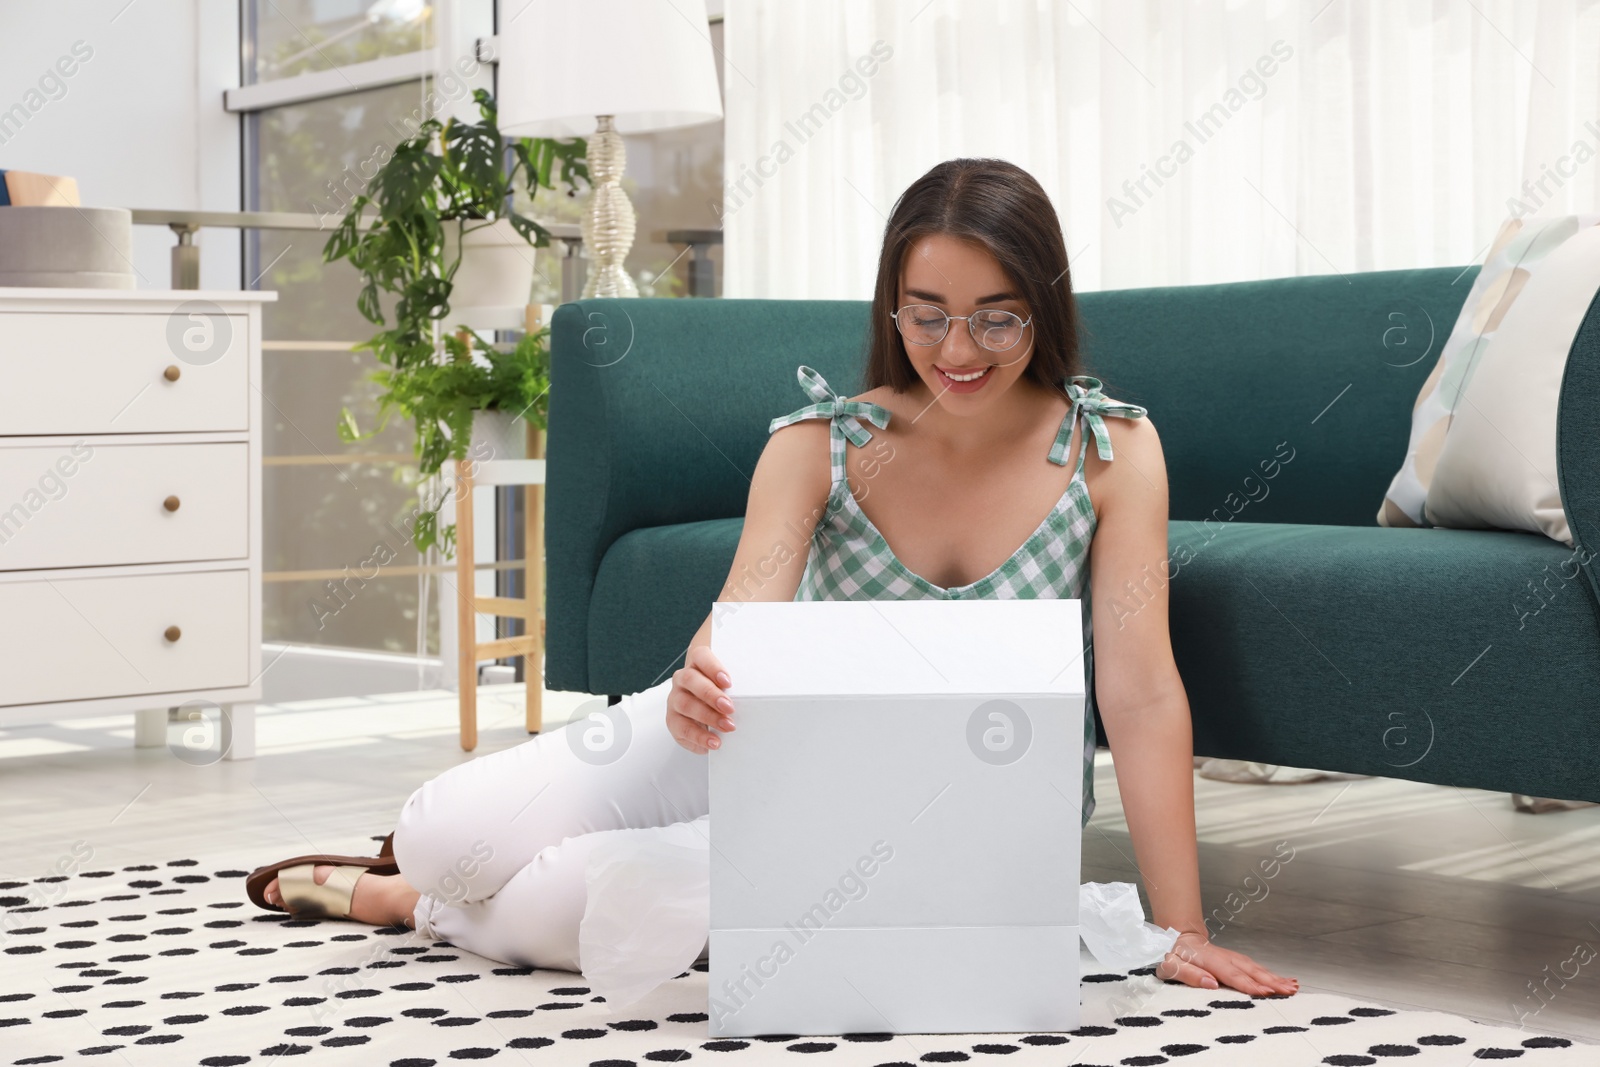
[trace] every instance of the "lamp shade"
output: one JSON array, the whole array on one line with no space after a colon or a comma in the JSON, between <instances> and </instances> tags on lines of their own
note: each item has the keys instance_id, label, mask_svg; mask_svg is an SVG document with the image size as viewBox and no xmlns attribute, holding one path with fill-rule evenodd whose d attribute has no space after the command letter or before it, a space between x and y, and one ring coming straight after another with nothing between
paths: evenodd
<instances>
[{"instance_id":1,"label":"lamp shade","mask_svg":"<svg viewBox=\"0 0 1600 1067\"><path fill-rule=\"evenodd\" d=\"M723 116L704 0L502 0L497 96L499 129L506 135L560 138L590 136L596 129L596 115L612 115L618 134L669 129L713 121Z\"/></svg>"}]
</instances>

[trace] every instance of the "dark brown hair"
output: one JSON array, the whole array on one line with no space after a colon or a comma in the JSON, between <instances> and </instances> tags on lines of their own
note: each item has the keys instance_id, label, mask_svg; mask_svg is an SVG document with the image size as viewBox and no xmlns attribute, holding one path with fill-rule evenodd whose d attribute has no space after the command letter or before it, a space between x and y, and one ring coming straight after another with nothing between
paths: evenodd
<instances>
[{"instance_id":1,"label":"dark brown hair","mask_svg":"<svg viewBox=\"0 0 1600 1067\"><path fill-rule=\"evenodd\" d=\"M864 389L886 385L901 393L918 381L892 317L896 308L902 263L911 246L927 235L940 234L981 243L993 254L1031 314L1032 350L1024 375L1065 397L1065 380L1081 372L1078 314L1072 292L1068 259L1059 219L1046 192L1028 172L1005 160L989 158L956 158L938 164L902 192L887 222L871 312Z\"/></svg>"}]
</instances>

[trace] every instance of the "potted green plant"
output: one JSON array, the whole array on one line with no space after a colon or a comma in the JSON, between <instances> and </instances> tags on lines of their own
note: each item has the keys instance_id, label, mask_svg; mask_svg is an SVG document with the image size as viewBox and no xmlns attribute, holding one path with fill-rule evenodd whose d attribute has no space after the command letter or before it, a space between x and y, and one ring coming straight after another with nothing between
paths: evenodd
<instances>
[{"instance_id":1,"label":"potted green plant","mask_svg":"<svg viewBox=\"0 0 1600 1067\"><path fill-rule=\"evenodd\" d=\"M382 329L362 345L384 365L368 377L380 386L378 425L362 434L350 409L342 408L338 435L349 444L380 433L396 411L413 420L420 480L436 477L446 461L467 459L475 412L495 411L526 419L542 431L546 425L549 379L548 329L526 333L507 351L464 327L449 327L454 280L479 230L510 231L533 249L549 245L550 231L513 209L513 193L525 189L530 201L540 188L554 189L555 165L571 196L588 180L585 139L505 139L497 128L494 98L481 89L473 93L481 118L476 122L426 120L411 137L399 143L360 196L355 197L323 249L324 262L346 259L362 274L359 313ZM453 554L455 527L438 528L439 500L417 516L412 539L419 552L437 545L447 558Z\"/></svg>"}]
</instances>

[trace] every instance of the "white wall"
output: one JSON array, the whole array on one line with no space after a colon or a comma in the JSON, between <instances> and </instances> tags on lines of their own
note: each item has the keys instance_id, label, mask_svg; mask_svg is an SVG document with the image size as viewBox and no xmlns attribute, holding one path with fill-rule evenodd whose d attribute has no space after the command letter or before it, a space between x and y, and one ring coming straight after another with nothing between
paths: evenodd
<instances>
[{"instance_id":1,"label":"white wall","mask_svg":"<svg viewBox=\"0 0 1600 1067\"><path fill-rule=\"evenodd\" d=\"M223 89L239 84L238 4L229 0L8 0L0 5L0 115L20 104L30 112L25 122L0 128L0 167L75 177L84 205L164 209L238 210L240 206L240 119L222 110ZM207 229L200 234L203 288L241 288L238 232ZM170 250L176 239L165 227L134 228L134 264L140 289L170 288ZM55 65L62 56L73 73L63 77Z\"/></svg>"}]
</instances>

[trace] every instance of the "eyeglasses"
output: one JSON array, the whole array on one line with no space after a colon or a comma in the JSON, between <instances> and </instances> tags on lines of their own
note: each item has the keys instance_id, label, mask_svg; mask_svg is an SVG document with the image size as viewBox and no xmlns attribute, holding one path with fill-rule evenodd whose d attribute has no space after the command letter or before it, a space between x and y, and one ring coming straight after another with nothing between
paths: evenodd
<instances>
[{"instance_id":1,"label":"eyeglasses","mask_svg":"<svg viewBox=\"0 0 1600 1067\"><path fill-rule=\"evenodd\" d=\"M906 342L922 346L936 345L946 337L951 319L965 319L974 341L983 348L993 351L1005 351L1015 346L1022 338L1024 329L1031 323L1031 314L1026 321L1010 311L991 309L979 310L968 316L950 316L937 306L922 304L905 305L890 315Z\"/></svg>"}]
</instances>

